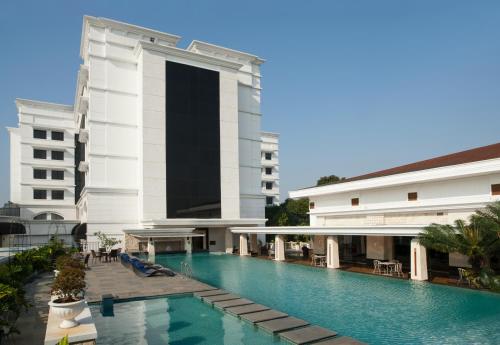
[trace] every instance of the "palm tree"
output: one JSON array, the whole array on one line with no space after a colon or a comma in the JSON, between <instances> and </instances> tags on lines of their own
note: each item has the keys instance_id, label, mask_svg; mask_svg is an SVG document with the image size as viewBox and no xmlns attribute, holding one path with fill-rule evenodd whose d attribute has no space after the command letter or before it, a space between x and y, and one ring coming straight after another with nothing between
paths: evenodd
<instances>
[{"instance_id":1,"label":"palm tree","mask_svg":"<svg viewBox=\"0 0 500 345\"><path fill-rule=\"evenodd\" d=\"M457 252L469 257L469 261L474 272L479 272L482 267L489 267L491 257L500 252L500 202L496 202L487 206L484 210L478 211L471 217L469 224L462 220L455 221L454 225L443 225L434 223L424 229L424 230L419 236L420 243L426 247L442 252Z\"/></svg>"}]
</instances>

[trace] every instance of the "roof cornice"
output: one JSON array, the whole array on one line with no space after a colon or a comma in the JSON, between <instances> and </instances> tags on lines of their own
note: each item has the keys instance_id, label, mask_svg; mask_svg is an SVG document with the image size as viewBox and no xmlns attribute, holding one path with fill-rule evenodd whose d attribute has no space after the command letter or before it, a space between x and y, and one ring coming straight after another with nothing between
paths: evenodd
<instances>
[{"instance_id":1,"label":"roof cornice","mask_svg":"<svg viewBox=\"0 0 500 345\"><path fill-rule=\"evenodd\" d=\"M181 38L181 36L171 34L139 26L118 21L106 18L100 17L96 17L85 15L83 21L82 35L80 49L80 55L83 60L84 56L83 54L85 45L88 39L88 29L89 25L93 25L101 27L108 27L135 33L141 35L145 35L166 41L175 47Z\"/></svg>"},{"instance_id":2,"label":"roof cornice","mask_svg":"<svg viewBox=\"0 0 500 345\"><path fill-rule=\"evenodd\" d=\"M500 172L500 158L491 159L467 163L428 169L373 178L327 185L303 189L294 191L290 191L289 195L292 199L307 197L313 197L361 190L390 187L401 185L421 183L450 179L462 178Z\"/></svg>"},{"instance_id":3,"label":"roof cornice","mask_svg":"<svg viewBox=\"0 0 500 345\"><path fill-rule=\"evenodd\" d=\"M234 58L241 58L246 60L257 65L260 65L266 61L258 57L258 56L251 54L235 50L229 48L223 47L209 43L196 40L193 40L187 48L186 50L191 51L194 49L198 48L227 55Z\"/></svg>"},{"instance_id":4,"label":"roof cornice","mask_svg":"<svg viewBox=\"0 0 500 345\"><path fill-rule=\"evenodd\" d=\"M55 103L46 102L26 99L16 98L15 102L18 110L19 112L21 106L27 106L44 109L50 109L64 111L69 112L73 112L75 108L71 105L67 105Z\"/></svg>"},{"instance_id":5,"label":"roof cornice","mask_svg":"<svg viewBox=\"0 0 500 345\"><path fill-rule=\"evenodd\" d=\"M184 58L186 59L223 67L236 70L238 70L244 65L237 63L231 62L226 60L213 57L197 53L174 47L162 46L155 44L147 42L139 41L134 49L134 53L137 57L141 52L142 50L155 51L167 55Z\"/></svg>"}]
</instances>

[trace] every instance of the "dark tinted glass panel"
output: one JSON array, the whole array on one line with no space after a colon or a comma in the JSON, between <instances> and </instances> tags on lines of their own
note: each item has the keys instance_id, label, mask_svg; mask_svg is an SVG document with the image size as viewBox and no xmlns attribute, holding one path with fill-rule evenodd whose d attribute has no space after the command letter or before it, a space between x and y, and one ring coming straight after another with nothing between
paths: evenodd
<instances>
[{"instance_id":1,"label":"dark tinted glass panel","mask_svg":"<svg viewBox=\"0 0 500 345\"><path fill-rule=\"evenodd\" d=\"M46 199L47 197L47 191L45 190L35 189L33 195L34 199Z\"/></svg>"},{"instance_id":2,"label":"dark tinted glass panel","mask_svg":"<svg viewBox=\"0 0 500 345\"><path fill-rule=\"evenodd\" d=\"M64 133L59 131L52 131L51 134L51 139L54 140L63 141L64 139Z\"/></svg>"},{"instance_id":3,"label":"dark tinted glass panel","mask_svg":"<svg viewBox=\"0 0 500 345\"><path fill-rule=\"evenodd\" d=\"M52 190L51 193L51 198L54 200L63 200L64 198L64 191L62 190Z\"/></svg>"},{"instance_id":4,"label":"dark tinted glass panel","mask_svg":"<svg viewBox=\"0 0 500 345\"><path fill-rule=\"evenodd\" d=\"M220 140L219 117L219 73L217 72L167 61L166 66L166 156L167 198L167 218L220 218L221 214L220 205L221 194L220 187Z\"/></svg>"},{"instance_id":5,"label":"dark tinted glass panel","mask_svg":"<svg viewBox=\"0 0 500 345\"><path fill-rule=\"evenodd\" d=\"M267 160L271 160L272 158L272 153L266 152L265 155L265 159Z\"/></svg>"},{"instance_id":6,"label":"dark tinted glass panel","mask_svg":"<svg viewBox=\"0 0 500 345\"><path fill-rule=\"evenodd\" d=\"M47 177L47 171L42 169L34 169L33 172L33 178L36 179L46 179Z\"/></svg>"},{"instance_id":7,"label":"dark tinted glass panel","mask_svg":"<svg viewBox=\"0 0 500 345\"><path fill-rule=\"evenodd\" d=\"M272 205L273 203L273 197L266 197L266 204L268 205Z\"/></svg>"},{"instance_id":8,"label":"dark tinted glass panel","mask_svg":"<svg viewBox=\"0 0 500 345\"><path fill-rule=\"evenodd\" d=\"M52 169L51 176L53 180L64 180L64 171L62 170L53 170Z\"/></svg>"},{"instance_id":9,"label":"dark tinted glass panel","mask_svg":"<svg viewBox=\"0 0 500 345\"><path fill-rule=\"evenodd\" d=\"M271 182L266 182L265 186L267 190L271 190L273 187L273 183Z\"/></svg>"},{"instance_id":10,"label":"dark tinted glass panel","mask_svg":"<svg viewBox=\"0 0 500 345\"><path fill-rule=\"evenodd\" d=\"M36 138L41 139L45 139L47 138L47 134L46 130L33 129L33 137Z\"/></svg>"},{"instance_id":11,"label":"dark tinted glass panel","mask_svg":"<svg viewBox=\"0 0 500 345\"><path fill-rule=\"evenodd\" d=\"M79 163L84 160L85 156L85 144L79 142L79 135L75 134L74 140L75 150L74 158L75 168L74 172L75 180L75 205L79 201L81 193L85 185L85 172L80 172L78 169ZM84 116L82 116L82 124L84 124Z\"/></svg>"},{"instance_id":12,"label":"dark tinted glass panel","mask_svg":"<svg viewBox=\"0 0 500 345\"><path fill-rule=\"evenodd\" d=\"M33 153L33 157L37 159L46 159L47 155L47 154L46 150L36 149L34 149Z\"/></svg>"},{"instance_id":13,"label":"dark tinted glass panel","mask_svg":"<svg viewBox=\"0 0 500 345\"><path fill-rule=\"evenodd\" d=\"M267 175L271 175L272 173L272 168L267 168L266 167L265 172Z\"/></svg>"},{"instance_id":14,"label":"dark tinted glass panel","mask_svg":"<svg viewBox=\"0 0 500 345\"><path fill-rule=\"evenodd\" d=\"M64 160L64 151L53 151L52 150L51 155L52 160Z\"/></svg>"}]
</instances>

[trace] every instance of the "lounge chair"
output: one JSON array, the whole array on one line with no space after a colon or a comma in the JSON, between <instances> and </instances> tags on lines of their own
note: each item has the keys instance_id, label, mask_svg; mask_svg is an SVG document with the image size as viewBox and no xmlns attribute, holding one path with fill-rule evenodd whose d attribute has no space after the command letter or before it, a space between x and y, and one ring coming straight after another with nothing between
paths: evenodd
<instances>
[{"instance_id":1,"label":"lounge chair","mask_svg":"<svg viewBox=\"0 0 500 345\"><path fill-rule=\"evenodd\" d=\"M144 265L144 263L138 260L132 262L132 267L135 273L140 276L147 277L148 277L161 274L171 276L176 275L171 270L164 268L155 268L151 266Z\"/></svg>"},{"instance_id":2,"label":"lounge chair","mask_svg":"<svg viewBox=\"0 0 500 345\"><path fill-rule=\"evenodd\" d=\"M100 254L95 254L97 253L93 250L91 250L92 258L92 263L95 263L95 260L98 259L99 259L99 262L101 262L102 258L101 252L98 253Z\"/></svg>"}]
</instances>

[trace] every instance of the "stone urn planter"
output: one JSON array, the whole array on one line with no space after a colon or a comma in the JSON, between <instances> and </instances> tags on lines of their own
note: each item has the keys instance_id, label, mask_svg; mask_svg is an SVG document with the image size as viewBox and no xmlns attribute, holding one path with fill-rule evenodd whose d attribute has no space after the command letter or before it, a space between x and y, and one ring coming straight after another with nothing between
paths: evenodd
<instances>
[{"instance_id":1,"label":"stone urn planter","mask_svg":"<svg viewBox=\"0 0 500 345\"><path fill-rule=\"evenodd\" d=\"M51 309L55 316L63 320L60 324L59 327L64 329L69 328L76 327L79 323L74 318L79 315L84 309L86 305L84 299L78 301L65 303L56 303L57 300L51 301L48 303Z\"/></svg>"}]
</instances>

